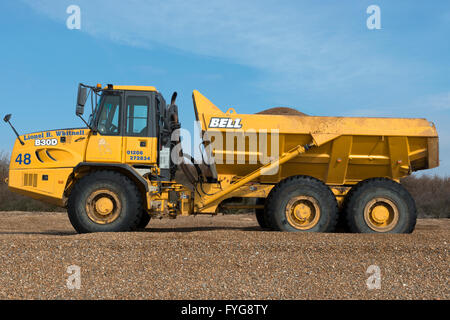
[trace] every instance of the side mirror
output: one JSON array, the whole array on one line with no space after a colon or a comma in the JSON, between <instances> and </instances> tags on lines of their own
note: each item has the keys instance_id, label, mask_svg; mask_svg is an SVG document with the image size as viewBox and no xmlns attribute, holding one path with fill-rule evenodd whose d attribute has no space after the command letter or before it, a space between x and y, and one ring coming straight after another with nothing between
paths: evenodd
<instances>
[{"instance_id":1,"label":"side mirror","mask_svg":"<svg viewBox=\"0 0 450 320\"><path fill-rule=\"evenodd\" d=\"M3 118L4 122L7 122L5 123L9 122L12 116L11 114L7 114L4 118L4 120Z\"/></svg>"},{"instance_id":2,"label":"side mirror","mask_svg":"<svg viewBox=\"0 0 450 320\"><path fill-rule=\"evenodd\" d=\"M87 88L80 85L79 84L77 97L76 114L78 116L80 116L84 114L84 108L87 98Z\"/></svg>"}]
</instances>

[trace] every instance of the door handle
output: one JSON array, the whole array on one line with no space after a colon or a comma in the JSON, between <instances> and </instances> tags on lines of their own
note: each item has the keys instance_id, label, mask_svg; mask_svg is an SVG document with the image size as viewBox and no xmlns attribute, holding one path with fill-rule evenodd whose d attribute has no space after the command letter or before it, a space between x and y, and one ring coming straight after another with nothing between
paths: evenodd
<instances>
[{"instance_id":1,"label":"door handle","mask_svg":"<svg viewBox=\"0 0 450 320\"><path fill-rule=\"evenodd\" d=\"M146 141L140 141L140 147L146 147Z\"/></svg>"}]
</instances>

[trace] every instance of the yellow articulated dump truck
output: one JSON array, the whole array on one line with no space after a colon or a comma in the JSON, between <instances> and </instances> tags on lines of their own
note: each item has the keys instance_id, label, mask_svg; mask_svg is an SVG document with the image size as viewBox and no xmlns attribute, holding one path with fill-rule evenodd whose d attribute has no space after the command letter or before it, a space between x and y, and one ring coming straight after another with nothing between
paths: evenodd
<instances>
[{"instance_id":1,"label":"yellow articulated dump truck","mask_svg":"<svg viewBox=\"0 0 450 320\"><path fill-rule=\"evenodd\" d=\"M76 113L87 125L83 128L51 130L19 135L10 122L11 114L4 117L18 136L11 155L8 183L10 189L27 196L67 208L69 219L78 233L130 231L145 227L152 217L172 217L196 214L215 214L228 205L231 198L253 198L245 207L254 211L262 229L297 232L333 232L341 218L352 233L411 233L414 229L417 215L414 199L399 183L399 179L416 171L439 166L437 130L432 123L424 119L343 117L320 117L301 115L263 114L239 114L232 108L224 112L197 91L193 92L194 111L201 134L200 142L192 147L199 149L201 156L195 158L183 152L175 92L169 105L154 87L140 86L91 86L79 84ZM83 119L84 107L89 100L93 106L89 119Z\"/></svg>"}]
</instances>

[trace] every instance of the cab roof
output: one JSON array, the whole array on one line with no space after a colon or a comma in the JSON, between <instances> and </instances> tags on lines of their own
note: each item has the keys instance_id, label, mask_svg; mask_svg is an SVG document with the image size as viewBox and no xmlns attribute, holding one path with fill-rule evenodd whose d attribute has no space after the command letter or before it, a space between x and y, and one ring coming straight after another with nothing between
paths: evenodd
<instances>
[{"instance_id":1,"label":"cab roof","mask_svg":"<svg viewBox=\"0 0 450 320\"><path fill-rule=\"evenodd\" d=\"M140 91L149 91L156 92L157 90L155 87L151 86L126 86L116 85L112 85L112 89L110 86L107 86L103 89L121 90Z\"/></svg>"}]
</instances>

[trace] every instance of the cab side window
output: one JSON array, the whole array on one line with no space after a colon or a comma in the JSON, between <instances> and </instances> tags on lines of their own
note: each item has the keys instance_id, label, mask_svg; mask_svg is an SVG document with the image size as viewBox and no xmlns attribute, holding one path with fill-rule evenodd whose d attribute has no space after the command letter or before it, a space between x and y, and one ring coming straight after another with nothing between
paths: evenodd
<instances>
[{"instance_id":1,"label":"cab side window","mask_svg":"<svg viewBox=\"0 0 450 320\"><path fill-rule=\"evenodd\" d=\"M120 96L114 95L108 95L104 97L104 101L101 113L100 114L97 126L99 132L103 135L118 135L120 126L120 100L121 100Z\"/></svg>"},{"instance_id":2,"label":"cab side window","mask_svg":"<svg viewBox=\"0 0 450 320\"><path fill-rule=\"evenodd\" d=\"M149 125L148 120L149 104L149 100L147 97L139 96L128 96L127 99L126 124L126 135L131 136L140 136L145 137L149 136Z\"/></svg>"}]
</instances>

